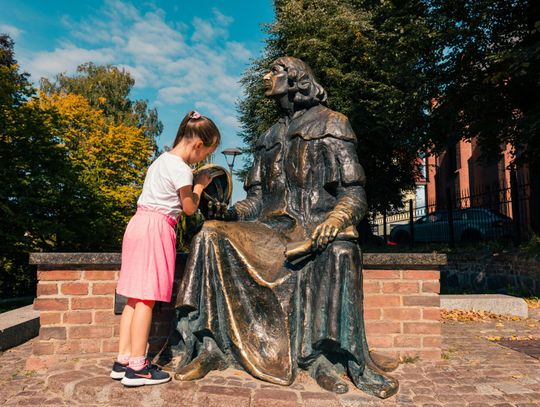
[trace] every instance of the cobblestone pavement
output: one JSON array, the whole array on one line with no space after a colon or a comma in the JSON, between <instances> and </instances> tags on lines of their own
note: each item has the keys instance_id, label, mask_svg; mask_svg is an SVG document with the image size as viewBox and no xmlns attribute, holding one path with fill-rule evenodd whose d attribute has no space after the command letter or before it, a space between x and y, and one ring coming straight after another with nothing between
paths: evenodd
<instances>
[{"instance_id":1,"label":"cobblestone pavement","mask_svg":"<svg viewBox=\"0 0 540 407\"><path fill-rule=\"evenodd\" d=\"M100 356L75 358L44 373L28 372L24 370L24 361L30 352L31 342L0 354L0 405L11 406L80 406L136 406L273 407L305 407L400 406L405 405L428 406L540 406L540 360L500 345L492 339L514 336L540 338L540 320L532 318L524 321L443 322L443 361L418 361L402 364L394 374L401 382L398 395L384 401L368 396L350 386L352 390L341 397L322 391L311 378L301 374L291 387L274 386L254 379L245 373L230 369L223 372L213 372L201 381L183 383L174 381L164 385L128 389L108 378L112 358Z\"/></svg>"}]
</instances>

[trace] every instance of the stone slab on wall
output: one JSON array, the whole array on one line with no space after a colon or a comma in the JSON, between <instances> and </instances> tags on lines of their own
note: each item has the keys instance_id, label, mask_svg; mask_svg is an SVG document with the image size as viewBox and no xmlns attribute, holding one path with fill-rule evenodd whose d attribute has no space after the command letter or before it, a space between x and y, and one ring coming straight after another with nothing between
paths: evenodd
<instances>
[{"instance_id":1,"label":"stone slab on wall","mask_svg":"<svg viewBox=\"0 0 540 407\"><path fill-rule=\"evenodd\" d=\"M27 368L31 370L43 369L59 361L77 354L110 353L112 358L117 351L119 316L114 314L115 290L120 260L119 253L42 253L31 255L30 262L38 266L38 286L34 309L40 312L41 327L38 339L34 342L33 355L27 362ZM427 359L439 359L441 354L441 338L439 288L439 266L445 262L445 256L432 254L364 254L364 312L369 349L397 356L417 356ZM151 353L159 350L170 332L175 312L173 307L174 297L170 303L157 303L154 309L154 317L149 340ZM186 254L178 254L174 293L182 276L186 258Z\"/></svg>"},{"instance_id":2,"label":"stone slab on wall","mask_svg":"<svg viewBox=\"0 0 540 407\"><path fill-rule=\"evenodd\" d=\"M540 258L526 257L515 254L502 253L497 255L472 253L470 254L449 255L447 264L441 267L441 292L450 294L463 292L470 293L487 293L520 294L534 296L540 296Z\"/></svg>"}]
</instances>

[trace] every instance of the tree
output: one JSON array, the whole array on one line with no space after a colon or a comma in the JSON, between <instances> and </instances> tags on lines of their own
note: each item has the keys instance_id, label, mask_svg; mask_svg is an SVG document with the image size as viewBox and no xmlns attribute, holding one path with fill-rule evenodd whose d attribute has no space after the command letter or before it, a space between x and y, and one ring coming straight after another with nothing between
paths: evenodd
<instances>
[{"instance_id":1,"label":"tree","mask_svg":"<svg viewBox=\"0 0 540 407\"><path fill-rule=\"evenodd\" d=\"M51 250L58 247L56 238L71 229L75 235L80 227L83 235L88 222L81 215L82 223L72 223L63 214L91 213L95 201L85 186L80 183L64 149L58 147L61 136L59 117L55 111L41 108L35 104L27 101L36 94L25 73L20 73L13 54L13 42L8 36L0 35L0 176L2 180L0 187L0 297L29 294L35 285L35 274L28 264L28 252L40 250ZM72 196L84 198L86 206L68 204L75 202Z\"/></svg>"},{"instance_id":2,"label":"tree","mask_svg":"<svg viewBox=\"0 0 540 407\"><path fill-rule=\"evenodd\" d=\"M379 209L401 205L402 190L413 188L416 173L415 162L419 150L425 150L429 145L429 136L426 132L429 102L436 90L432 74L436 59L431 47L433 35L427 24L425 6L421 1L377 2L350 0L330 0L323 2L312 0L275 1L276 21L267 28L269 36L263 55L255 61L241 79L246 89L246 97L239 104L240 120L242 124L241 136L250 147L277 118L277 111L269 101L263 99L262 74L276 56L289 55L302 59L310 65L319 81L329 93L329 107L347 115L358 138L358 154L368 176L367 191L371 207Z\"/></svg>"},{"instance_id":3,"label":"tree","mask_svg":"<svg viewBox=\"0 0 540 407\"><path fill-rule=\"evenodd\" d=\"M463 137L468 139L476 136L486 157L496 157L501 153L501 146L510 143L519 155L516 163L540 164L540 106L539 102L540 70L540 6L537 2L526 0L491 1L485 0L430 0L430 20L437 33L436 50L441 57L437 72L439 85L437 108L433 111L432 125L433 133L438 135L442 145L444 141Z\"/></svg>"},{"instance_id":4,"label":"tree","mask_svg":"<svg viewBox=\"0 0 540 407\"><path fill-rule=\"evenodd\" d=\"M59 125L62 131L59 145L65 150L82 183L92 190L101 203L101 211L94 216L100 220L107 232L107 240L109 247L118 247L126 223L132 215L143 184L145 174L153 154L153 143L144 134L142 129L136 127L110 123L102 110L94 109L88 100L81 95L71 94L54 94L50 97L41 92L39 100L40 107L46 110L54 109L59 115ZM86 243L87 247L95 246L95 241L89 239Z\"/></svg>"},{"instance_id":5,"label":"tree","mask_svg":"<svg viewBox=\"0 0 540 407\"><path fill-rule=\"evenodd\" d=\"M146 133L146 127L118 122L81 95L64 93L47 95L43 92L38 95L28 80L28 75L20 72L13 53L13 41L3 34L0 38L0 178L0 296L29 295L35 287L35 271L28 266L28 253L35 251L85 251L118 250L128 217L133 213L146 171L154 152L155 140Z\"/></svg>"},{"instance_id":6,"label":"tree","mask_svg":"<svg viewBox=\"0 0 540 407\"><path fill-rule=\"evenodd\" d=\"M141 129L146 137L153 142L153 150L157 151L156 139L162 132L163 126L158 118L157 109L148 109L148 102L144 100L132 100L128 97L135 83L129 72L111 65L101 66L89 62L78 66L76 75L70 76L64 73L58 74L53 82L45 78L41 79L41 90L48 95L63 93L67 94L71 93L84 96L92 107L101 110L109 122L119 125L134 126Z\"/></svg>"}]
</instances>

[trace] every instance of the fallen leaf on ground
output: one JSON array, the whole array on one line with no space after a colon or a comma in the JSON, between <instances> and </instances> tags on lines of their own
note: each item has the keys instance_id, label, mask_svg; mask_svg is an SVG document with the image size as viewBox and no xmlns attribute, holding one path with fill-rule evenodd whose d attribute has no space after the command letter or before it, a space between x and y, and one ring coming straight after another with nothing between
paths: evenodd
<instances>
[{"instance_id":1,"label":"fallen leaf on ground","mask_svg":"<svg viewBox=\"0 0 540 407\"><path fill-rule=\"evenodd\" d=\"M530 297L532 298L524 298L529 308L533 309L540 308L540 298L534 297Z\"/></svg>"},{"instance_id":2,"label":"fallen leaf on ground","mask_svg":"<svg viewBox=\"0 0 540 407\"><path fill-rule=\"evenodd\" d=\"M495 320L504 321L517 321L522 319L517 316L512 316L495 314L487 311L479 310L463 310L457 309L449 310L441 309L441 319L446 320L460 321L467 322ZM503 326L502 324L499 326Z\"/></svg>"}]
</instances>

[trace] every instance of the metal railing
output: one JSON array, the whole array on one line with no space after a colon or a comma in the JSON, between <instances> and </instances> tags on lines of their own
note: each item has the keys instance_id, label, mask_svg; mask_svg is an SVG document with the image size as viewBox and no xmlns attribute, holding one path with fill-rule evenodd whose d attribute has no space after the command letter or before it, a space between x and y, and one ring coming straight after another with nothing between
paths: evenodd
<instances>
[{"instance_id":1,"label":"metal railing","mask_svg":"<svg viewBox=\"0 0 540 407\"><path fill-rule=\"evenodd\" d=\"M520 183L513 179L510 186L493 185L472 191L466 190L454 191L447 189L438 193L438 199L430 202L424 206L416 206L412 199L406 202L405 207L395 210L373 214L372 222L374 234L383 238L386 243L412 246L419 243L444 243L453 246L459 243L469 243L481 241L503 239L512 240L516 245L531 236L530 184Z\"/></svg>"}]
</instances>

